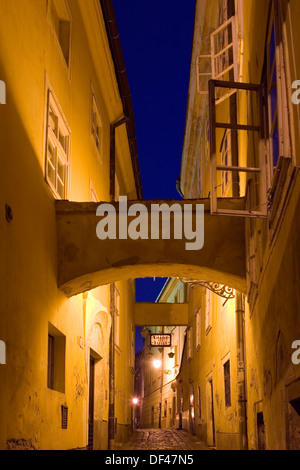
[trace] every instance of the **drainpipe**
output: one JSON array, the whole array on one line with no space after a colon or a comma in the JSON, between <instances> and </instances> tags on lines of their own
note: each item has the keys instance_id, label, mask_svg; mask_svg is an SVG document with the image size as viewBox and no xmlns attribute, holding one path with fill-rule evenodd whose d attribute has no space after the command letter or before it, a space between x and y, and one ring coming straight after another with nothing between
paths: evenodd
<instances>
[{"instance_id":1,"label":"drainpipe","mask_svg":"<svg viewBox=\"0 0 300 470\"><path fill-rule=\"evenodd\" d=\"M237 350L238 378L237 376L238 402L238 414L239 428L240 446L240 450L248 450L247 421L247 401L246 378L246 369L245 346L245 299L243 294L236 292L236 298L235 302L236 312L236 328Z\"/></svg>"},{"instance_id":2,"label":"drainpipe","mask_svg":"<svg viewBox=\"0 0 300 470\"><path fill-rule=\"evenodd\" d=\"M115 283L110 283L110 304L111 326L109 346L109 407L108 430L108 450L114 450L115 426L115 306ZM110 198L111 202L115 202L115 190L116 156L116 149L115 142L116 128L122 125L127 121L125 117L123 117L110 125Z\"/></svg>"},{"instance_id":3,"label":"drainpipe","mask_svg":"<svg viewBox=\"0 0 300 470\"><path fill-rule=\"evenodd\" d=\"M116 128L126 123L127 123L128 119L127 118L123 116L123 117L110 125L110 196L111 202L115 202L115 180L116 158L116 147L115 142L116 132Z\"/></svg>"}]
</instances>

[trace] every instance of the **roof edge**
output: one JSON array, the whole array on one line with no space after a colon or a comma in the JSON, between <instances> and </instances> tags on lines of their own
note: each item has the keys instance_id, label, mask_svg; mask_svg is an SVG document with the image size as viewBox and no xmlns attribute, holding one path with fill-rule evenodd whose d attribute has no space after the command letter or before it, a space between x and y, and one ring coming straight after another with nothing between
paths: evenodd
<instances>
[{"instance_id":1,"label":"roof edge","mask_svg":"<svg viewBox=\"0 0 300 470\"><path fill-rule=\"evenodd\" d=\"M119 90L123 106L124 114L126 118L126 125L128 137L135 182L138 199L143 199L143 193L138 155L137 140L136 131L132 101L128 79L126 71L123 53L113 4L113 0L99 0L103 15L113 61Z\"/></svg>"}]
</instances>

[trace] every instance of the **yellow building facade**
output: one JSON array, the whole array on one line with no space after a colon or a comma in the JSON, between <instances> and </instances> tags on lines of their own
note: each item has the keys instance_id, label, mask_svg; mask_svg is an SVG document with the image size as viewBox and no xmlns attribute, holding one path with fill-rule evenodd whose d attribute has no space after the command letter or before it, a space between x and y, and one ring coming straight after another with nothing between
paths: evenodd
<instances>
[{"instance_id":1,"label":"yellow building facade","mask_svg":"<svg viewBox=\"0 0 300 470\"><path fill-rule=\"evenodd\" d=\"M64 199L71 201L110 201L122 194L136 200L138 175L129 146L128 122L117 127L112 125L124 117L123 100L117 68L117 59L111 51L107 3L94 0L19 0L15 2L0 0L0 78L6 85L6 104L0 110L0 149L2 166L0 199L2 208L0 257L1 291L0 337L6 346L6 364L0 367L0 449L72 449L83 448L106 449L108 445L108 429L113 427L111 441L122 442L128 438L131 428L131 403L134 374L134 330L133 307L135 299L134 281L121 281L112 287L108 285L67 299L57 286L57 246L55 200ZM111 388L110 337L112 318L114 319L115 355L114 389ZM111 128L115 129L115 162L111 163Z\"/></svg>"},{"instance_id":2,"label":"yellow building facade","mask_svg":"<svg viewBox=\"0 0 300 470\"><path fill-rule=\"evenodd\" d=\"M231 370L237 379L239 392L244 373L246 380L246 415L248 445L250 449L299 449L297 430L299 426L299 367L297 361L292 361L293 343L300 337L299 308L299 245L299 171L299 101L297 97L297 86L300 73L300 63L297 48L299 32L297 21L300 15L300 2L280 0L268 1L197 1L188 105L180 184L181 191L186 198L197 197L210 198L212 214L218 217L245 217L247 277L245 312L241 301L235 311L242 310L245 324L245 352L241 351L241 329L237 328L236 345L229 331L235 332L234 323L238 316L228 301L226 314L220 307L215 311L217 318L213 326L219 331L208 358L218 358L219 370L216 362L216 374L220 379L213 392L215 418L219 415L228 432L234 435L237 431L237 415L234 407L232 417L224 407L220 399L224 394L220 361L229 349L233 362ZM206 376L212 366L199 362L199 382L204 394ZM223 203L226 197L243 203L239 210L227 210ZM196 290L193 294L196 304L201 304L201 291ZM186 366L180 372L186 383L190 376ZM224 319L232 317L226 333L222 330L225 326ZM234 401L236 392L234 381L232 387ZM224 433L221 423L218 432ZM240 408L242 401L239 395L238 401Z\"/></svg>"},{"instance_id":3,"label":"yellow building facade","mask_svg":"<svg viewBox=\"0 0 300 470\"><path fill-rule=\"evenodd\" d=\"M179 426L198 436L204 442L208 445L220 449L240 449L239 424L239 413L237 387L238 376L237 357L235 299L226 300L204 287L190 288L189 297L189 324L186 332L185 345L179 374L176 379L177 385L177 413Z\"/></svg>"}]
</instances>

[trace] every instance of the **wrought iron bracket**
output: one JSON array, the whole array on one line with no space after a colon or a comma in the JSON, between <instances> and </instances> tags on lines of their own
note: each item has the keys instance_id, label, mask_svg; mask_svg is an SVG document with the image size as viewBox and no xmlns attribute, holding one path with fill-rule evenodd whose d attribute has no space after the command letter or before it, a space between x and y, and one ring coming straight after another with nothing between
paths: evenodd
<instances>
[{"instance_id":1,"label":"wrought iron bracket","mask_svg":"<svg viewBox=\"0 0 300 470\"><path fill-rule=\"evenodd\" d=\"M208 289L214 293L215 294L225 299L226 299L225 305L228 300L236 298L235 297L235 293L234 289L228 286L214 282L209 282L205 281L195 280L184 278L180 280L185 284L188 284L191 289L196 289L194 288L202 287Z\"/></svg>"}]
</instances>

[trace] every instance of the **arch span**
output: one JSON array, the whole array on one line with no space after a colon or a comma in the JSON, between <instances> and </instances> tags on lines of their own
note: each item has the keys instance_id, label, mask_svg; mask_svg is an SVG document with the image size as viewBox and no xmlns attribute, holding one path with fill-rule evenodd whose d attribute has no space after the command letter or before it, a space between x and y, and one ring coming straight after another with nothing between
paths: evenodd
<instances>
[{"instance_id":1,"label":"arch span","mask_svg":"<svg viewBox=\"0 0 300 470\"><path fill-rule=\"evenodd\" d=\"M69 297L92 289L98 286L125 279L148 277L181 277L213 281L228 285L244 293L246 285L245 250L245 222L243 218L223 216L214 216L210 214L210 200L206 200L180 201L138 201L148 208L150 218L151 204L178 204L182 206L187 203L204 204L205 211L204 220L204 247L198 251L189 251L185 249L186 240L150 240L99 240L96 235L96 227L99 219L96 215L96 210L100 203L76 203L65 201L57 201L56 205L58 240L58 286ZM241 208L245 202L240 199L234 199L222 202L224 206L234 209ZM116 210L118 220L118 203L114 203ZM128 207L137 202L129 201ZM192 219L196 219L194 210Z\"/></svg>"}]
</instances>

